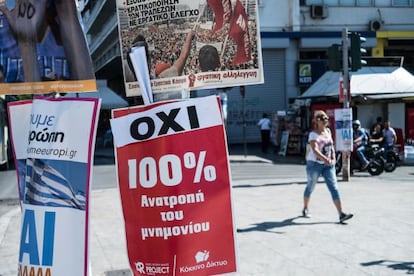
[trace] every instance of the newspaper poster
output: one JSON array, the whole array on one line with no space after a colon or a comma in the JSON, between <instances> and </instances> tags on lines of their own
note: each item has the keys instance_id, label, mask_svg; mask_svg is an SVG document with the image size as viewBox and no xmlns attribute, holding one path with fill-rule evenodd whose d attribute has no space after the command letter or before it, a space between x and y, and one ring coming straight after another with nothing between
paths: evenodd
<instances>
[{"instance_id":1,"label":"newspaper poster","mask_svg":"<svg viewBox=\"0 0 414 276\"><path fill-rule=\"evenodd\" d=\"M96 91L96 85L94 72L89 51L83 30L77 6L78 1L62 1L58 0L38 1L28 1L0 0L0 74L4 75L4 79L0 83L0 94L38 94L66 92L78 93L90 91Z\"/></svg>"},{"instance_id":2,"label":"newspaper poster","mask_svg":"<svg viewBox=\"0 0 414 276\"><path fill-rule=\"evenodd\" d=\"M212 96L196 99L166 102L126 109L113 110L111 122L115 145L117 173L125 226L128 256L131 269L135 275L217 275L236 271L235 232L232 209L230 174L225 132L218 97Z\"/></svg>"},{"instance_id":3,"label":"newspaper poster","mask_svg":"<svg viewBox=\"0 0 414 276\"><path fill-rule=\"evenodd\" d=\"M40 97L36 97L33 101L29 100L9 103L8 108L11 130L12 146L15 157L19 196L22 214L20 246L18 260L18 275L88 275L88 210L94 146L97 122L100 105L100 99L56 99Z\"/></svg>"},{"instance_id":4,"label":"newspaper poster","mask_svg":"<svg viewBox=\"0 0 414 276\"><path fill-rule=\"evenodd\" d=\"M335 109L335 137L336 143L335 147L337 151L353 151L352 124L352 109L348 108L341 109Z\"/></svg>"},{"instance_id":5,"label":"newspaper poster","mask_svg":"<svg viewBox=\"0 0 414 276\"><path fill-rule=\"evenodd\" d=\"M146 49L148 72L154 97L161 93L168 93L172 91L208 89L264 83L257 0L166 0L162 1L148 0L117 0L117 7L123 69L126 92L127 97L141 95L140 83L137 77L140 70L135 64L134 60L137 56L137 49L142 47Z\"/></svg>"}]
</instances>

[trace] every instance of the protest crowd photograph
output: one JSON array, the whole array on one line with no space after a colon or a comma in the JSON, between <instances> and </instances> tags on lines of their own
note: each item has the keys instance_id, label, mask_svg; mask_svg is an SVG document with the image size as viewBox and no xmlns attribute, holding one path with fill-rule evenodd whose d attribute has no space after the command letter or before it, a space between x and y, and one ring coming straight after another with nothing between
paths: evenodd
<instances>
[{"instance_id":1,"label":"protest crowd photograph","mask_svg":"<svg viewBox=\"0 0 414 276\"><path fill-rule=\"evenodd\" d=\"M260 40L256 17L256 9L250 5L244 6L242 1L220 1L189 1L181 0L178 4L164 5L154 8L154 10L161 11L167 10L171 12L160 12L156 15L148 16L154 11L144 9L148 6L137 4L125 5L118 3L119 20L125 24L120 24L120 38L122 46L122 57L125 79L125 83L130 84L136 82L129 56L132 49L137 46L136 42L140 40L145 44L150 78L155 79L184 76L180 88L187 89L195 89L203 86L216 87L222 87L231 86L237 76L244 73L250 77L243 77L246 83L263 83L260 47ZM195 86L191 87L188 80L185 76L198 76L204 71L200 65L199 52L204 46L215 47L218 53L220 66L208 71L216 71L218 74L209 78L196 78ZM176 83L166 82L153 83L153 88L157 93L157 86L177 88ZM163 75L162 71L176 66L178 60L181 65L176 72ZM128 87L137 87L126 85L127 95L137 93ZM187 16L172 18L178 14L186 14Z\"/></svg>"}]
</instances>

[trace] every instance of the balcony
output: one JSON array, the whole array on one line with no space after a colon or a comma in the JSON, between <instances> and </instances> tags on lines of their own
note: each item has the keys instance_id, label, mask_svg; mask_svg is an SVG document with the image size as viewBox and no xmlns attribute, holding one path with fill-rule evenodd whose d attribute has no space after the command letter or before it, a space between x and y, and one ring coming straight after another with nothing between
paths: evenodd
<instances>
[{"instance_id":1,"label":"balcony","mask_svg":"<svg viewBox=\"0 0 414 276\"><path fill-rule=\"evenodd\" d=\"M90 8L86 10L83 17L84 21L85 32L89 34L100 32L102 25L111 17L116 17L116 5L115 0L104 0L100 1L90 1Z\"/></svg>"},{"instance_id":2,"label":"balcony","mask_svg":"<svg viewBox=\"0 0 414 276\"><path fill-rule=\"evenodd\" d=\"M115 36L118 43L119 43L118 27L117 23L117 17L115 16L111 16L108 21L107 19L104 24L99 27L101 27L99 32L94 34L89 33L90 37L89 46L91 54L94 55L95 52L103 46L105 47L105 44L112 43L114 39ZM108 37L110 41L106 41L108 40Z\"/></svg>"}]
</instances>

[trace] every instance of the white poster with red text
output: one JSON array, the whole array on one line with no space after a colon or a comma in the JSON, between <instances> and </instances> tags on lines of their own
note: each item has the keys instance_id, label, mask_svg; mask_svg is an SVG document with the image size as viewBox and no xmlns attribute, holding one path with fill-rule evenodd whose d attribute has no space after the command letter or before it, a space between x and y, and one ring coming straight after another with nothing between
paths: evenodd
<instances>
[{"instance_id":1,"label":"white poster with red text","mask_svg":"<svg viewBox=\"0 0 414 276\"><path fill-rule=\"evenodd\" d=\"M125 225L128 255L131 268L135 275L213 275L236 272L235 234L232 208L230 175L227 146L219 98L212 96L208 97L179 101L161 102L151 105L113 110L111 124L115 144L117 173Z\"/></svg>"},{"instance_id":2,"label":"white poster with red text","mask_svg":"<svg viewBox=\"0 0 414 276\"><path fill-rule=\"evenodd\" d=\"M32 100L9 103L8 110L11 129L12 145L15 160L18 183L19 196L22 212L20 247L18 261L18 275L88 275L88 218L90 185L92 176L93 154L97 122L100 105L100 99L50 98L38 97Z\"/></svg>"}]
</instances>

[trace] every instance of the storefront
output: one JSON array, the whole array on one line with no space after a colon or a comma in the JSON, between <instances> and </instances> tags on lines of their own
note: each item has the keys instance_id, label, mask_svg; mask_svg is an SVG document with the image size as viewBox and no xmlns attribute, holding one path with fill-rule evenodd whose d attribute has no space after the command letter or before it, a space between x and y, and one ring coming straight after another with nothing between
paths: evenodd
<instances>
[{"instance_id":1,"label":"storefront","mask_svg":"<svg viewBox=\"0 0 414 276\"><path fill-rule=\"evenodd\" d=\"M370 129L371 125L375 122L377 117L391 120L392 127L401 129L404 142L411 141L414 133L414 126L410 119L413 113L414 99L414 76L401 67L367 67L352 73L350 82L351 98L350 105L353 109L353 117L358 118L361 122L363 127ZM311 99L312 103L311 105L323 109L324 105L329 104L336 103L340 104L338 100L339 90L339 82L340 72L336 72L328 71L299 98Z\"/></svg>"}]
</instances>

